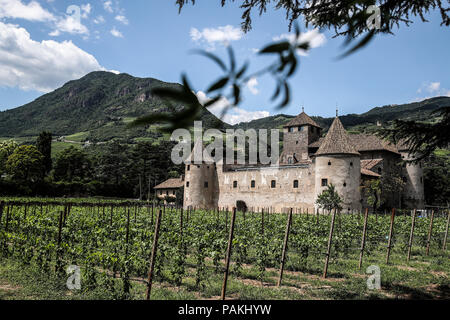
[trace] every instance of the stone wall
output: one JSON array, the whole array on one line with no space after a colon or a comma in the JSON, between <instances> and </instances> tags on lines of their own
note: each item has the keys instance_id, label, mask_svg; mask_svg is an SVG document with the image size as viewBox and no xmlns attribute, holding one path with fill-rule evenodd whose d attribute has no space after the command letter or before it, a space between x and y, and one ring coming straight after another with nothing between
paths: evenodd
<instances>
[{"instance_id":1,"label":"stone wall","mask_svg":"<svg viewBox=\"0 0 450 320\"><path fill-rule=\"evenodd\" d=\"M218 207L231 207L236 206L236 202L240 200L245 202L248 208L259 211L262 208L272 208L273 211L280 212L285 211L290 207L306 209L313 213L314 208L314 183L315 179L314 168L311 164L307 165L298 166L250 169L252 168L228 171L223 171L218 167L219 194ZM298 180L298 188L294 188L294 180ZM274 179L275 183L275 189L271 184ZM252 181L254 181L254 188L252 188ZM233 185L236 180L237 186Z\"/></svg>"}]
</instances>

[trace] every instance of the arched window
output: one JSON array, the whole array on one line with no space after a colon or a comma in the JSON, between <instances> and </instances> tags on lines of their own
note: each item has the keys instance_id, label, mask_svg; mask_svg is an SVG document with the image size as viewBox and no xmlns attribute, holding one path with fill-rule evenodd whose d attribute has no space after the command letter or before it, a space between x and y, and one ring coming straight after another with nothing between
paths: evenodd
<instances>
[{"instance_id":1,"label":"arched window","mask_svg":"<svg viewBox=\"0 0 450 320\"><path fill-rule=\"evenodd\" d=\"M328 166L331 166L331 161L329 161L328 164Z\"/></svg>"}]
</instances>

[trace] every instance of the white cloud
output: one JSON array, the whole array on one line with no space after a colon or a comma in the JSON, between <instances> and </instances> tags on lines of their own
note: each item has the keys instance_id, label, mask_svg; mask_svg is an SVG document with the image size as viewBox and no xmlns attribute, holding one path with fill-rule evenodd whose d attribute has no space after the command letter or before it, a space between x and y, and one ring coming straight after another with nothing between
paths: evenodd
<instances>
[{"instance_id":1,"label":"white cloud","mask_svg":"<svg viewBox=\"0 0 450 320\"><path fill-rule=\"evenodd\" d=\"M89 2L88 4L82 5L81 4L82 18L87 19L89 15L92 9L91 5Z\"/></svg>"},{"instance_id":2,"label":"white cloud","mask_svg":"<svg viewBox=\"0 0 450 320\"><path fill-rule=\"evenodd\" d=\"M103 16L101 15L99 16L98 16L92 21L96 24L101 24L105 22L105 20Z\"/></svg>"},{"instance_id":3,"label":"white cloud","mask_svg":"<svg viewBox=\"0 0 450 320\"><path fill-rule=\"evenodd\" d=\"M411 101L416 102L435 97L442 96L446 96L450 97L450 90L442 87L441 82L435 81L437 82L424 82L421 86L416 92L420 94L424 93L426 95L422 97L416 97Z\"/></svg>"},{"instance_id":4,"label":"white cloud","mask_svg":"<svg viewBox=\"0 0 450 320\"><path fill-rule=\"evenodd\" d=\"M204 42L210 45L210 49L213 49L216 43L221 43L227 45L232 41L238 41L243 37L243 33L241 29L230 25L223 26L216 28L205 28L201 31L196 28L191 28L190 33L191 39L196 42Z\"/></svg>"},{"instance_id":5,"label":"white cloud","mask_svg":"<svg viewBox=\"0 0 450 320\"><path fill-rule=\"evenodd\" d=\"M0 0L0 18L6 18L23 19L31 21L52 21L56 18L49 12L41 7L41 5L36 1L32 1L27 4L23 4L21 0Z\"/></svg>"},{"instance_id":6,"label":"white cloud","mask_svg":"<svg viewBox=\"0 0 450 320\"><path fill-rule=\"evenodd\" d=\"M59 19L56 23L56 30L50 33L49 35L58 35L62 32L66 32L72 34L85 34L85 35L89 34L89 31L87 27L81 23L81 21L74 16L68 15L67 15L63 18Z\"/></svg>"},{"instance_id":7,"label":"white cloud","mask_svg":"<svg viewBox=\"0 0 450 320\"><path fill-rule=\"evenodd\" d=\"M95 57L79 48L70 41L59 42L51 40L45 40L41 42L32 40L27 30L16 25L0 23L0 86L14 87L18 87L24 90L35 90L43 92L48 92L62 85L68 81L79 78L92 71L101 70L106 70L98 62Z\"/></svg>"},{"instance_id":8,"label":"white cloud","mask_svg":"<svg viewBox=\"0 0 450 320\"><path fill-rule=\"evenodd\" d=\"M123 15L118 15L115 17L115 21L116 20L126 25L130 24L129 23L128 19Z\"/></svg>"},{"instance_id":9,"label":"white cloud","mask_svg":"<svg viewBox=\"0 0 450 320\"><path fill-rule=\"evenodd\" d=\"M118 30L114 27L113 28L110 32L114 37L123 38L123 34Z\"/></svg>"},{"instance_id":10,"label":"white cloud","mask_svg":"<svg viewBox=\"0 0 450 320\"><path fill-rule=\"evenodd\" d=\"M254 95L258 95L259 93L259 89L257 88L258 84L258 82L257 78L253 77L246 83L247 87L252 94Z\"/></svg>"},{"instance_id":11,"label":"white cloud","mask_svg":"<svg viewBox=\"0 0 450 320\"><path fill-rule=\"evenodd\" d=\"M222 120L227 123L232 125L237 124L241 122L246 122L266 117L271 115L268 111L249 111L233 106L227 98L223 98L208 108L209 111L219 118L221 117L224 110L228 107L230 107L227 111ZM204 104L211 100L203 91L198 91L196 95L197 95L200 103Z\"/></svg>"},{"instance_id":12,"label":"white cloud","mask_svg":"<svg viewBox=\"0 0 450 320\"><path fill-rule=\"evenodd\" d=\"M431 82L427 87L427 91L431 93L432 93L436 92L440 90L441 83L439 82Z\"/></svg>"},{"instance_id":13,"label":"white cloud","mask_svg":"<svg viewBox=\"0 0 450 320\"><path fill-rule=\"evenodd\" d=\"M108 12L111 13L113 13L112 2L113 1L105 1L103 4L104 9Z\"/></svg>"},{"instance_id":14,"label":"white cloud","mask_svg":"<svg viewBox=\"0 0 450 320\"><path fill-rule=\"evenodd\" d=\"M307 42L309 43L310 49L312 49L323 46L328 41L323 33L320 33L318 29L312 29L300 34L300 38L296 40L296 35L291 33L289 34L282 34L273 38L274 41L287 40L293 44L299 44ZM306 56L308 55L308 51L303 50L298 48L297 52L299 55Z\"/></svg>"}]
</instances>

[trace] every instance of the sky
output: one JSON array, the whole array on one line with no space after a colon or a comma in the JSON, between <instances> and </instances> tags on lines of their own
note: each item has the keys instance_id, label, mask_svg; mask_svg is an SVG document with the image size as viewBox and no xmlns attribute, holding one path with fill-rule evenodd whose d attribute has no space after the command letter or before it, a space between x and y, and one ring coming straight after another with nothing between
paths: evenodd
<instances>
[{"instance_id":1,"label":"sky","mask_svg":"<svg viewBox=\"0 0 450 320\"><path fill-rule=\"evenodd\" d=\"M258 50L273 41L289 38L288 24L283 11L270 10L262 16L253 15L253 30L244 34L240 29L242 12L237 3L229 3L222 9L219 0L197 0L195 6L187 5L179 15L175 0L68 0L0 0L0 111L17 107L32 101L43 94L53 91L68 81L80 78L90 72L98 70L129 74L138 77L150 77L169 82L180 82L182 72L186 73L201 103L210 99L205 92L209 85L221 76L221 70L207 58L191 53L195 49L204 49L226 59L226 46L233 46L240 65L249 60L251 72L268 65L273 59L258 54ZM430 22L423 23L416 19L410 27L402 26L392 35L379 36L365 48L344 59L336 59L344 51L342 38L333 38L333 31L302 28L303 38L311 41L312 48L307 52L299 52L300 66L291 81L293 99L285 109L277 110L270 99L276 85L270 77L254 78L245 85L243 102L226 115L225 121L232 124L281 113L295 115L304 107L307 114L328 117L333 116L337 106L340 114L362 113L376 106L407 103L435 96L450 96L450 28L441 26L439 12L431 12L426 16ZM223 100L212 107L211 111L219 116L227 101Z\"/></svg>"}]
</instances>

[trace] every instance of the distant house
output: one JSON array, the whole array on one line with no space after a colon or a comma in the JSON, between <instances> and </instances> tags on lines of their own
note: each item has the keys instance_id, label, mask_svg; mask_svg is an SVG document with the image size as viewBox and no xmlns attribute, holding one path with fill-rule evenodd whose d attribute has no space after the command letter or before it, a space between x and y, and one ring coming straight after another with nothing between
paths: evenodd
<instances>
[{"instance_id":1,"label":"distant house","mask_svg":"<svg viewBox=\"0 0 450 320\"><path fill-rule=\"evenodd\" d=\"M167 197L176 198L176 194L177 190L178 190L184 186L184 176L183 176L179 178L172 178L165 181L155 187L156 195L161 200Z\"/></svg>"}]
</instances>

